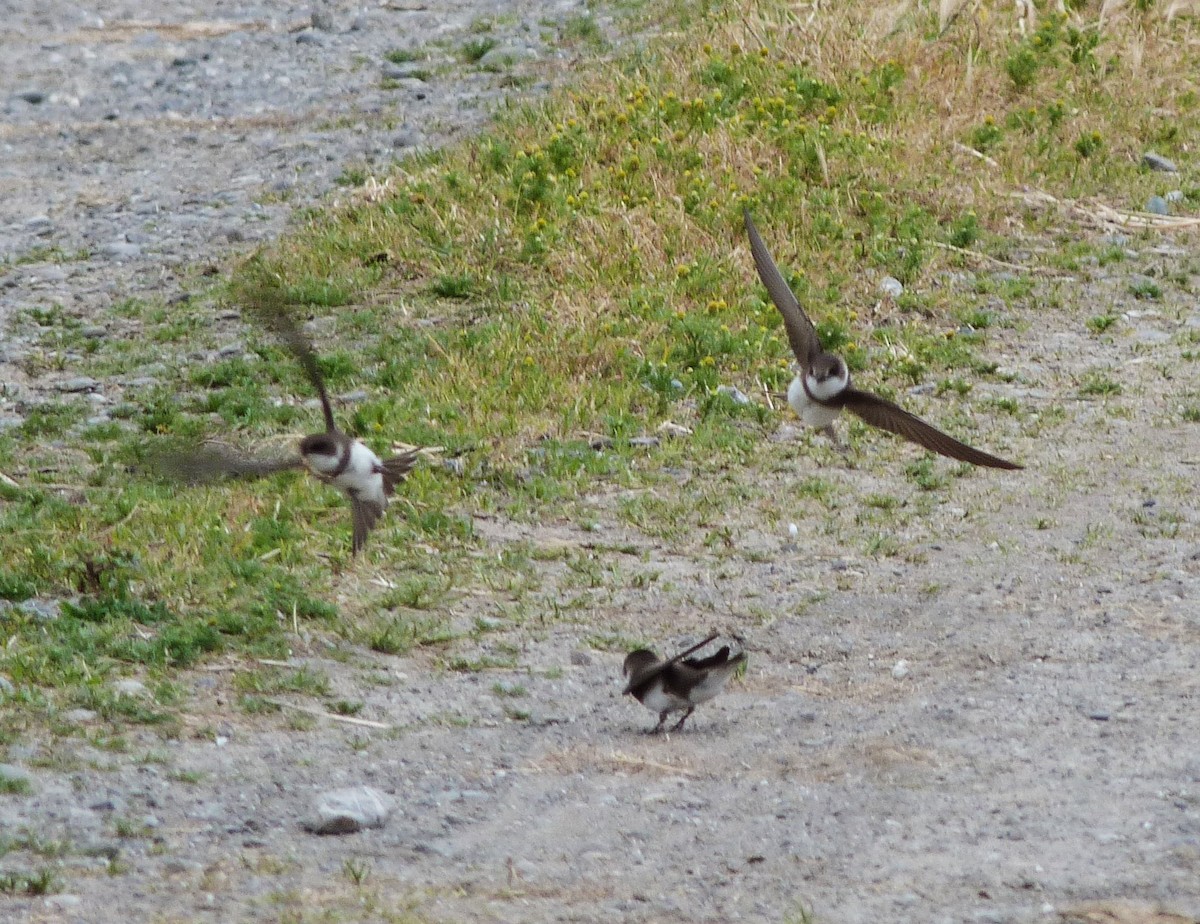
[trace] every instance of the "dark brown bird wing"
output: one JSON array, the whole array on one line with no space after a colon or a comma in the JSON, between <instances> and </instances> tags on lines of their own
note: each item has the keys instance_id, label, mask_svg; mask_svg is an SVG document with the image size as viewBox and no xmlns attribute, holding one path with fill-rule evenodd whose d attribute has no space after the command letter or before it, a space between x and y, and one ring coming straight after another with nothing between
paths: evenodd
<instances>
[{"instance_id":1,"label":"dark brown bird wing","mask_svg":"<svg viewBox=\"0 0 1200 924\"><path fill-rule=\"evenodd\" d=\"M729 646L722 646L716 653L704 658L687 658L683 659L682 663L694 669L698 669L702 670L723 665L729 660L730 649Z\"/></svg>"},{"instance_id":2,"label":"dark brown bird wing","mask_svg":"<svg viewBox=\"0 0 1200 924\"><path fill-rule=\"evenodd\" d=\"M821 345L816 330L782 275L764 244L755 226L748 210L744 210L744 221L751 247L751 251L759 276L776 306L782 315L789 342L794 353L803 368L807 369L813 360L821 351Z\"/></svg>"},{"instance_id":3,"label":"dark brown bird wing","mask_svg":"<svg viewBox=\"0 0 1200 924\"><path fill-rule=\"evenodd\" d=\"M317 392L320 399L327 432L332 433L339 432L334 421L330 402L316 356L310 340L303 332L292 307L285 302L281 294L273 289L258 294L253 298L247 300L246 310L275 335L294 355Z\"/></svg>"},{"instance_id":4,"label":"dark brown bird wing","mask_svg":"<svg viewBox=\"0 0 1200 924\"><path fill-rule=\"evenodd\" d=\"M419 453L414 450L388 459L382 462L382 472L384 492L386 496L392 495L397 484L403 480L414 466L418 457Z\"/></svg>"},{"instance_id":5,"label":"dark brown bird wing","mask_svg":"<svg viewBox=\"0 0 1200 924\"><path fill-rule=\"evenodd\" d=\"M874 394L854 389L848 389L839 396L844 407L871 425L899 435L932 451L944 456L980 466L1012 470L1024 467L973 448L947 435L895 404Z\"/></svg>"},{"instance_id":6,"label":"dark brown bird wing","mask_svg":"<svg viewBox=\"0 0 1200 924\"><path fill-rule=\"evenodd\" d=\"M176 452L162 452L151 456L148 461L151 468L164 477L189 483L206 483L225 477L257 477L269 475L281 471L303 467L303 461L298 457L261 460L249 458L227 448L214 446Z\"/></svg>"},{"instance_id":7,"label":"dark brown bird wing","mask_svg":"<svg viewBox=\"0 0 1200 924\"><path fill-rule=\"evenodd\" d=\"M713 633L703 640L671 658L652 664L640 671L635 671L623 692L628 693L646 685L656 677L689 655L699 650L717 638L719 634ZM639 649L651 653L648 649Z\"/></svg>"},{"instance_id":8,"label":"dark brown bird wing","mask_svg":"<svg viewBox=\"0 0 1200 924\"><path fill-rule=\"evenodd\" d=\"M374 503L351 497L353 529L352 551L356 555L364 546L368 536L383 512L383 508Z\"/></svg>"}]
</instances>

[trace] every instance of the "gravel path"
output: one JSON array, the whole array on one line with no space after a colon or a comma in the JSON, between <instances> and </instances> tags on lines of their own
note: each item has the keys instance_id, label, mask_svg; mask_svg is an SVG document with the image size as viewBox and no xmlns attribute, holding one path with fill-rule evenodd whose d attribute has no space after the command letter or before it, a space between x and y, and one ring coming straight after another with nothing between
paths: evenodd
<instances>
[{"instance_id":1,"label":"gravel path","mask_svg":"<svg viewBox=\"0 0 1200 924\"><path fill-rule=\"evenodd\" d=\"M385 3L335 2L293 4L260 0L105 4L106 10L61 0L21 0L8 5L0 29L0 263L18 263L0 276L0 326L21 308L54 306L84 316L120 300L151 294L172 298L186 289L186 273L280 234L293 211L328 194L344 171L368 165L381 167L416 148L439 145L481 126L498 100L542 90L561 73L571 52L555 44L563 25L589 13L583 0L403 0ZM11 337L0 353L0 379L8 396L0 416L12 419L23 390L39 390L18 364L26 345ZM484 34L498 44L478 64L468 65L458 56L463 44ZM422 60L394 64L386 56L397 50L426 55Z\"/></svg>"},{"instance_id":2,"label":"gravel path","mask_svg":"<svg viewBox=\"0 0 1200 924\"><path fill-rule=\"evenodd\" d=\"M1014 399L1073 433L1068 444L1022 436L1013 454L1030 465L1021 475L974 474L935 494L920 494L902 473L913 452L881 440L868 469L817 450L765 448L762 466L727 475L793 501L798 536L749 507L713 515L730 543L662 542L622 524L617 489L597 485L591 528L526 526L480 518L475 531L498 552L514 542L538 551L546 607L567 586L579 616L543 627L503 627L463 646L464 657L488 658L504 643L518 667L474 672L438 671L434 654L347 656L297 637L292 660L328 674L336 696L362 703L362 726L295 713L250 716L237 707L232 664L214 663L180 678L192 697L180 738L133 726L119 749L85 737L9 745L3 775L28 777L28 794L0 796L0 871L56 863L61 889L49 897L0 896L0 919L36 922L418 921L797 922L808 907L824 922L1087 922L1177 924L1200 918L1200 564L1194 423L1183 423L1158 369L1176 369L1175 392L1196 394L1196 364L1181 359L1181 334L1200 326L1194 303L1173 289L1152 312L1129 295L1126 274L1177 266L1182 251L1148 247L1061 290L1121 315L1116 335L1105 341L1084 331L1079 312L1029 317L988 337L994 360L1023 370L1021 382L976 390L975 400ZM587 12L580 2L416 2L287 6L258 1L124 5L104 19L65 0L19 0L0 31L0 257L0 325L22 309L58 305L87 319L125 298L185 294L196 265L217 264L282 231L296 207L321 200L345 171L473 130L502 95L534 91L564 70L554 26ZM682 625L741 632L752 650L749 674L676 736L642 737L654 718L619 692L620 655L589 647L594 628L683 645ZM394 810L385 827L344 837L317 837L301 828L320 792L365 785L380 791ZM821 506L795 489L815 471L846 498L874 495L903 498L902 555L865 554L873 513ZM0 423L17 420L48 386L27 376L19 334L0 347ZM481 18L517 65L494 73L453 61ZM1081 400L1077 381L1092 368L1116 368L1125 392L1110 399ZM456 620L503 619L503 601L474 596L454 602ZM432 47L434 76L422 81L386 52ZM594 592L570 582L573 556L615 578Z\"/></svg>"}]
</instances>

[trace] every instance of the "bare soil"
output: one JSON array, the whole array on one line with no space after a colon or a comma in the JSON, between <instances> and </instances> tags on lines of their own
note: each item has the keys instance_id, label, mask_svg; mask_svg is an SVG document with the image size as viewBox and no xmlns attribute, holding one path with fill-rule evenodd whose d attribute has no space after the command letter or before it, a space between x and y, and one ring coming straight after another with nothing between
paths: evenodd
<instances>
[{"instance_id":1,"label":"bare soil","mask_svg":"<svg viewBox=\"0 0 1200 924\"><path fill-rule=\"evenodd\" d=\"M474 527L495 552L517 542L547 552L538 564L545 621L508 622L505 590L454 599L455 620L496 619L497 631L456 643L455 654L474 659L516 645L517 668L448 672L428 649L397 659L297 635L291 661L326 671L339 695L365 704L357 717L387 728L306 716L304 699L277 715L248 716L235 705L232 663L214 663L185 677L194 692L186 733L175 740L132 729L126 752L100 751L82 739L10 748L10 764L51 756L61 769L37 768L31 795L0 798L0 824L70 844L59 862L61 892L45 897L0 897L1 917L14 921L785 921L875 922L1200 921L1200 426L1182 415L1200 401L1200 365L1185 357L1200 311L1184 287L1168 286L1159 300L1135 300L1128 277L1174 273L1191 252L1192 237L1130 239L1126 261L1038 282L1064 306L1030 308L1013 327L989 330L986 355L1016 373L1012 384L975 387L976 444L993 449L1001 433L1024 472L976 471L925 493L903 471L918 451L880 435L846 458L785 422L759 458L718 475L682 471L651 490L665 499L710 492L748 500L717 509L670 542L626 524L623 489L600 483L585 501L591 526L478 518ZM655 717L620 692L622 651L596 642L609 635L660 638L666 652L712 630L740 636L751 653L748 674L673 736L644 736ZM362 783L389 793L396 810L382 830L318 838L301 827L318 792ZM102 314L106 300L88 294L98 273L115 294L144 284L154 248L128 274L107 264L53 283ZM32 167L31 136L11 123L3 129L19 154L5 181L51 182ZM189 258L223 260L229 240L189 238ZM1122 386L1120 395L1084 396L1080 384L1097 369ZM149 160L181 142L163 125L144 136ZM38 52L37 40L5 33L2 58ZM212 10L162 8L180 21L231 17L214 2ZM37 288L27 266L8 290L10 308ZM1085 319L1109 309L1121 317L1104 335L1089 332ZM343 597L376 575L367 563L344 578ZM833 486L824 502L800 488L815 475ZM582 587L570 562L589 564L602 579ZM989 398L1015 398L1022 416L1010 420ZM249 169L254 145L220 147ZM911 397L905 401L936 421L938 401ZM115 818L135 820L134 836L115 835ZM65 226L69 207L38 209ZM864 502L885 495L899 502L887 511ZM970 272L932 281L966 286ZM281 139L303 129L281 117Z\"/></svg>"}]
</instances>

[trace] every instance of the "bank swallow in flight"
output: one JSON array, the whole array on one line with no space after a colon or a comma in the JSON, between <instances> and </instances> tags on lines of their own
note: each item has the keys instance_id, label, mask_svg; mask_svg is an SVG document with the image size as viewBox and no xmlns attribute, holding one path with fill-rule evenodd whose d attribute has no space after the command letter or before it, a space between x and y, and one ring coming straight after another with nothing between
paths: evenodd
<instances>
[{"instance_id":1,"label":"bank swallow in flight","mask_svg":"<svg viewBox=\"0 0 1200 924\"><path fill-rule=\"evenodd\" d=\"M747 210L743 215L757 271L772 300L782 315L789 343L800 365L800 372L788 389L788 403L805 424L822 429L837 446L838 441L832 425L843 409L851 411L872 426L895 433L936 453L975 465L1012 470L1022 466L971 447L947 435L892 402L871 393L852 388L849 371L842 358L823 350L817 332L767 250Z\"/></svg>"},{"instance_id":2,"label":"bank swallow in flight","mask_svg":"<svg viewBox=\"0 0 1200 924\"><path fill-rule=\"evenodd\" d=\"M647 708L659 715L659 722L649 733L660 732L670 712L684 711L683 715L671 730L680 731L696 706L714 698L722 691L729 679L746 660L746 653L741 651L731 657L729 646L724 646L713 655L704 658L690 657L718 636L712 634L700 643L667 660L660 660L652 650L642 649L631 652L624 661L623 673L629 679L622 693L632 695Z\"/></svg>"},{"instance_id":3,"label":"bank swallow in flight","mask_svg":"<svg viewBox=\"0 0 1200 924\"><path fill-rule=\"evenodd\" d=\"M382 460L365 444L341 431L334 421L331 405L313 348L287 307L268 303L252 308L252 313L262 320L294 354L320 397L326 431L306 436L299 442L299 456L273 460L247 459L227 450L209 448L159 459L158 467L168 474L190 481L206 481L223 475L257 476L304 466L319 479L341 490L350 500L352 515L352 550L356 554L362 549L371 530L385 510L397 484L404 479L415 463L418 453L413 451Z\"/></svg>"}]
</instances>

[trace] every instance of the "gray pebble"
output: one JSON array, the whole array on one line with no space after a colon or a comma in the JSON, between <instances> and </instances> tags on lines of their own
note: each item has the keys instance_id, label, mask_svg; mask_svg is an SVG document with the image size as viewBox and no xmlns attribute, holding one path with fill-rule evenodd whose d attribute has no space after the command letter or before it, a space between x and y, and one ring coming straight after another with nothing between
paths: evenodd
<instances>
[{"instance_id":1,"label":"gray pebble","mask_svg":"<svg viewBox=\"0 0 1200 924\"><path fill-rule=\"evenodd\" d=\"M62 717L64 720L73 724L86 724L94 721L98 718L98 714L94 711L83 708L76 708L63 713Z\"/></svg>"},{"instance_id":2,"label":"gray pebble","mask_svg":"<svg viewBox=\"0 0 1200 924\"><path fill-rule=\"evenodd\" d=\"M342 834L353 833L366 828L383 827L391 812L390 800L381 792L371 787L360 786L330 791L320 794L314 802L314 817L305 823L306 829L315 834Z\"/></svg>"},{"instance_id":3,"label":"gray pebble","mask_svg":"<svg viewBox=\"0 0 1200 924\"><path fill-rule=\"evenodd\" d=\"M239 341L235 341L219 348L217 352L217 357L224 359L240 356L245 353L245 347L243 343Z\"/></svg>"},{"instance_id":4,"label":"gray pebble","mask_svg":"<svg viewBox=\"0 0 1200 924\"><path fill-rule=\"evenodd\" d=\"M571 664L575 666L587 667L593 665L593 660L587 652L581 651L573 651L570 657Z\"/></svg>"},{"instance_id":5,"label":"gray pebble","mask_svg":"<svg viewBox=\"0 0 1200 924\"><path fill-rule=\"evenodd\" d=\"M129 678L125 678L111 683L112 690L119 695L126 696L143 696L149 694L146 686L141 682L135 679Z\"/></svg>"},{"instance_id":6,"label":"gray pebble","mask_svg":"<svg viewBox=\"0 0 1200 924\"><path fill-rule=\"evenodd\" d=\"M1146 152L1143 156L1142 163L1152 170L1173 173L1178 171L1177 165L1169 159L1153 152Z\"/></svg>"},{"instance_id":7,"label":"gray pebble","mask_svg":"<svg viewBox=\"0 0 1200 924\"><path fill-rule=\"evenodd\" d=\"M320 35L314 32L302 32L296 36L296 44L311 44L320 46L324 45L325 39Z\"/></svg>"},{"instance_id":8,"label":"gray pebble","mask_svg":"<svg viewBox=\"0 0 1200 924\"><path fill-rule=\"evenodd\" d=\"M3 676L0 676L0 695L10 695L15 692L15 687L9 679Z\"/></svg>"},{"instance_id":9,"label":"gray pebble","mask_svg":"<svg viewBox=\"0 0 1200 924\"><path fill-rule=\"evenodd\" d=\"M481 67L506 67L523 62L537 60L540 56L539 52L531 46L525 45L506 45L502 44L492 48L481 57L478 62Z\"/></svg>"},{"instance_id":10,"label":"gray pebble","mask_svg":"<svg viewBox=\"0 0 1200 924\"><path fill-rule=\"evenodd\" d=\"M659 446L661 441L658 437L648 436L632 437L629 441L630 446L638 448L653 448Z\"/></svg>"},{"instance_id":11,"label":"gray pebble","mask_svg":"<svg viewBox=\"0 0 1200 924\"><path fill-rule=\"evenodd\" d=\"M99 388L100 384L97 380L86 376L78 376L59 382L56 386L57 390L64 393L81 393L94 391Z\"/></svg>"},{"instance_id":12,"label":"gray pebble","mask_svg":"<svg viewBox=\"0 0 1200 924\"><path fill-rule=\"evenodd\" d=\"M0 432L16 428L22 426L24 422L24 418L13 416L0 416Z\"/></svg>"},{"instance_id":13,"label":"gray pebble","mask_svg":"<svg viewBox=\"0 0 1200 924\"><path fill-rule=\"evenodd\" d=\"M413 77L419 78L421 74L428 71L427 66L417 60L408 62L394 63L389 62L383 68L383 77L387 79L396 80Z\"/></svg>"},{"instance_id":14,"label":"gray pebble","mask_svg":"<svg viewBox=\"0 0 1200 924\"><path fill-rule=\"evenodd\" d=\"M1175 203L1182 202L1186 196L1183 191L1179 189L1175 189L1167 192L1164 198L1169 203Z\"/></svg>"},{"instance_id":15,"label":"gray pebble","mask_svg":"<svg viewBox=\"0 0 1200 924\"><path fill-rule=\"evenodd\" d=\"M1169 215L1169 203L1161 196L1156 195L1149 198L1146 204L1145 211L1158 215Z\"/></svg>"},{"instance_id":16,"label":"gray pebble","mask_svg":"<svg viewBox=\"0 0 1200 924\"><path fill-rule=\"evenodd\" d=\"M37 621L46 622L58 619L61 614L61 601L54 599L43 599L33 598L21 602L17 607L22 611L33 617Z\"/></svg>"},{"instance_id":17,"label":"gray pebble","mask_svg":"<svg viewBox=\"0 0 1200 924\"><path fill-rule=\"evenodd\" d=\"M879 284L880 291L885 295L892 298L898 298L903 292L903 286L900 281L889 275L884 277Z\"/></svg>"},{"instance_id":18,"label":"gray pebble","mask_svg":"<svg viewBox=\"0 0 1200 924\"><path fill-rule=\"evenodd\" d=\"M54 225L46 215L39 215L27 219L23 226L23 230L28 234L39 236L45 236L51 234L54 229Z\"/></svg>"},{"instance_id":19,"label":"gray pebble","mask_svg":"<svg viewBox=\"0 0 1200 924\"><path fill-rule=\"evenodd\" d=\"M351 404L356 404L368 400L369 394L366 390L358 389L338 396L338 400L344 403Z\"/></svg>"},{"instance_id":20,"label":"gray pebble","mask_svg":"<svg viewBox=\"0 0 1200 924\"><path fill-rule=\"evenodd\" d=\"M728 396L734 403L745 406L751 403L750 399L742 392L737 387L725 385L721 385L716 388L717 393Z\"/></svg>"},{"instance_id":21,"label":"gray pebble","mask_svg":"<svg viewBox=\"0 0 1200 924\"><path fill-rule=\"evenodd\" d=\"M36 90L26 90L16 94L17 98L31 105L38 105L42 103L46 100L47 96L44 92Z\"/></svg>"},{"instance_id":22,"label":"gray pebble","mask_svg":"<svg viewBox=\"0 0 1200 924\"><path fill-rule=\"evenodd\" d=\"M140 245L134 244L127 241L114 241L100 247L100 253L106 256L121 258L128 258L140 255L141 251Z\"/></svg>"},{"instance_id":23,"label":"gray pebble","mask_svg":"<svg viewBox=\"0 0 1200 924\"><path fill-rule=\"evenodd\" d=\"M441 460L442 467L454 475L461 477L466 473L466 461L461 457L446 458Z\"/></svg>"},{"instance_id":24,"label":"gray pebble","mask_svg":"<svg viewBox=\"0 0 1200 924\"><path fill-rule=\"evenodd\" d=\"M82 335L86 338L91 339L103 339L107 334L107 328L101 324L85 325L81 330Z\"/></svg>"}]
</instances>

